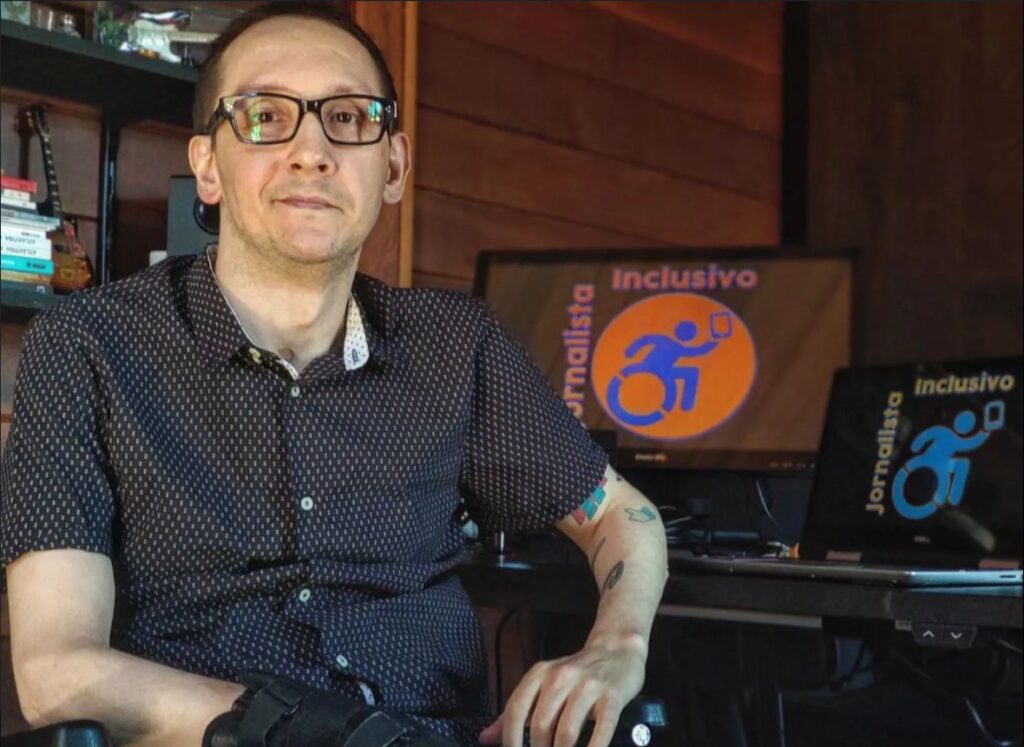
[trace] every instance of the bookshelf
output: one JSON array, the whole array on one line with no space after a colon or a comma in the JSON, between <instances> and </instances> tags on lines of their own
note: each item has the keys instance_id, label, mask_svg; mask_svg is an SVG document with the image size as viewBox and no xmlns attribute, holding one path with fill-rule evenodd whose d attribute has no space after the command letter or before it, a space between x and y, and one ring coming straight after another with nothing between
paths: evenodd
<instances>
[{"instance_id":1,"label":"bookshelf","mask_svg":"<svg viewBox=\"0 0 1024 747\"><path fill-rule=\"evenodd\" d=\"M93 42L4 20L0 22L1 56L4 86L70 100L100 108L111 122L124 126L149 119L186 126L190 125L192 97L197 71L193 68L122 52Z\"/></svg>"},{"instance_id":2,"label":"bookshelf","mask_svg":"<svg viewBox=\"0 0 1024 747\"><path fill-rule=\"evenodd\" d=\"M100 139L100 174L95 276L97 284L109 281L115 210L117 153L121 129L144 120L188 127L191 122L191 107L197 71L193 68L122 52L93 42L0 19L0 67L3 71L3 87L61 99L93 107L102 112ZM61 301L60 295L47 299L28 293L21 294L5 291L0 306L0 317L4 322L28 319L47 304Z\"/></svg>"},{"instance_id":3,"label":"bookshelf","mask_svg":"<svg viewBox=\"0 0 1024 747\"><path fill-rule=\"evenodd\" d=\"M26 321L40 311L60 301L62 296L58 294L51 294L43 295L29 290L11 289L4 288L3 299L0 308L0 321L7 322L13 322Z\"/></svg>"}]
</instances>

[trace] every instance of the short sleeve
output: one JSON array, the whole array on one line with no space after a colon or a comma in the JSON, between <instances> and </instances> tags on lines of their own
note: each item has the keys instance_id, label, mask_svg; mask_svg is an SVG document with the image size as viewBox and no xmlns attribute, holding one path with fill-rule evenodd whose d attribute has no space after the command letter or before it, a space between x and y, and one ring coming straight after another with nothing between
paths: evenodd
<instances>
[{"instance_id":1,"label":"short sleeve","mask_svg":"<svg viewBox=\"0 0 1024 747\"><path fill-rule=\"evenodd\" d=\"M47 313L34 319L27 333L16 376L12 422L0 469L0 536L2 540L0 564L3 568L28 551L64 548L80 549L111 555L115 500L109 476L109 465L100 438L104 410L94 365L90 361L86 339L78 329Z\"/></svg>"},{"instance_id":2,"label":"short sleeve","mask_svg":"<svg viewBox=\"0 0 1024 747\"><path fill-rule=\"evenodd\" d=\"M542 528L565 516L581 505L601 483L609 458L555 392L523 346L513 338L481 302L483 318L474 361L474 389L459 485L472 518L486 529L509 531Z\"/></svg>"}]
</instances>

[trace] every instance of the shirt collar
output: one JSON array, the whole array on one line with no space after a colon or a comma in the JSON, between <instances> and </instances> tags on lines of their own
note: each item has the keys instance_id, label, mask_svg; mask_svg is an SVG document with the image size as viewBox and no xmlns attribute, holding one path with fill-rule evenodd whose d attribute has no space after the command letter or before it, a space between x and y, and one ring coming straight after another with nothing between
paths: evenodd
<instances>
[{"instance_id":1,"label":"shirt collar","mask_svg":"<svg viewBox=\"0 0 1024 747\"><path fill-rule=\"evenodd\" d=\"M396 349L390 303L390 286L356 271L353 281L347 312L345 338L341 346L318 359L333 372L358 369L370 362L383 363L394 362ZM221 364L254 347L220 288L213 270L216 244L209 244L184 273L185 309L200 347L212 366ZM360 329L365 339L365 354L360 341Z\"/></svg>"}]
</instances>

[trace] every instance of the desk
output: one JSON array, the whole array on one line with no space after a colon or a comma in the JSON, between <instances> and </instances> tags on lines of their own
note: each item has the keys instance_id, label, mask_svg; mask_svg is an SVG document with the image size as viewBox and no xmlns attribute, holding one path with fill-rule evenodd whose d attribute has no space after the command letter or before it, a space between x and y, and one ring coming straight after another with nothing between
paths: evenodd
<instances>
[{"instance_id":1,"label":"desk","mask_svg":"<svg viewBox=\"0 0 1024 747\"><path fill-rule=\"evenodd\" d=\"M719 667L740 671L758 680L753 691L755 705L733 740L715 739L714 744L785 745L782 692L788 677L800 666L787 658L798 646L780 646L784 635L804 643L832 632L863 638L879 632L913 648L913 623L972 626L979 629L978 647L986 633L1000 635L1024 629L1024 595L1021 585L979 588L902 588L831 581L734 576L672 570L659 609L659 617L691 621L722 621L723 638L728 628L754 630L733 647L709 648L707 639L698 640L688 655L695 652L704 660L703 671ZM480 606L564 614L593 615L599 597L589 568L583 563L534 562L528 552L508 553L500 557L489 551L471 555L457 570L473 602ZM727 694L710 707L735 709ZM688 733L682 743L701 744ZM670 704L670 719L679 717Z\"/></svg>"},{"instance_id":2,"label":"desk","mask_svg":"<svg viewBox=\"0 0 1024 747\"><path fill-rule=\"evenodd\" d=\"M660 615L819 628L826 619L889 621L901 630L908 622L972 625L981 628L1024 630L1024 589L1021 585L977 588L903 588L832 581L735 576L672 570L659 609ZM515 608L561 613L593 613L599 596L590 570L583 564L532 563L528 553L498 556L490 552L471 555L457 570L473 602L480 606Z\"/></svg>"}]
</instances>

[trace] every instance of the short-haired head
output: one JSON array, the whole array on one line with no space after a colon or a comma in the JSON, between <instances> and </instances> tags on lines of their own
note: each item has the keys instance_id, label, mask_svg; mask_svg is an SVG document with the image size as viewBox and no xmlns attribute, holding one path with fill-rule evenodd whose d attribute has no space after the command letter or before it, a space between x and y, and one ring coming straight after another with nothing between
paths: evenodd
<instances>
[{"instance_id":1,"label":"short-haired head","mask_svg":"<svg viewBox=\"0 0 1024 747\"><path fill-rule=\"evenodd\" d=\"M397 101L397 93L393 78L381 51L373 40L346 12L335 5L320 2L299 1L295 2L268 2L244 13L230 23L211 45L206 59L200 69L195 91L192 115L194 134L204 134L207 124L217 105L223 80L221 65L223 56L232 43L248 29L265 20L282 17L299 17L322 21L331 24L355 37L367 51L374 62L381 84L381 96Z\"/></svg>"}]
</instances>

